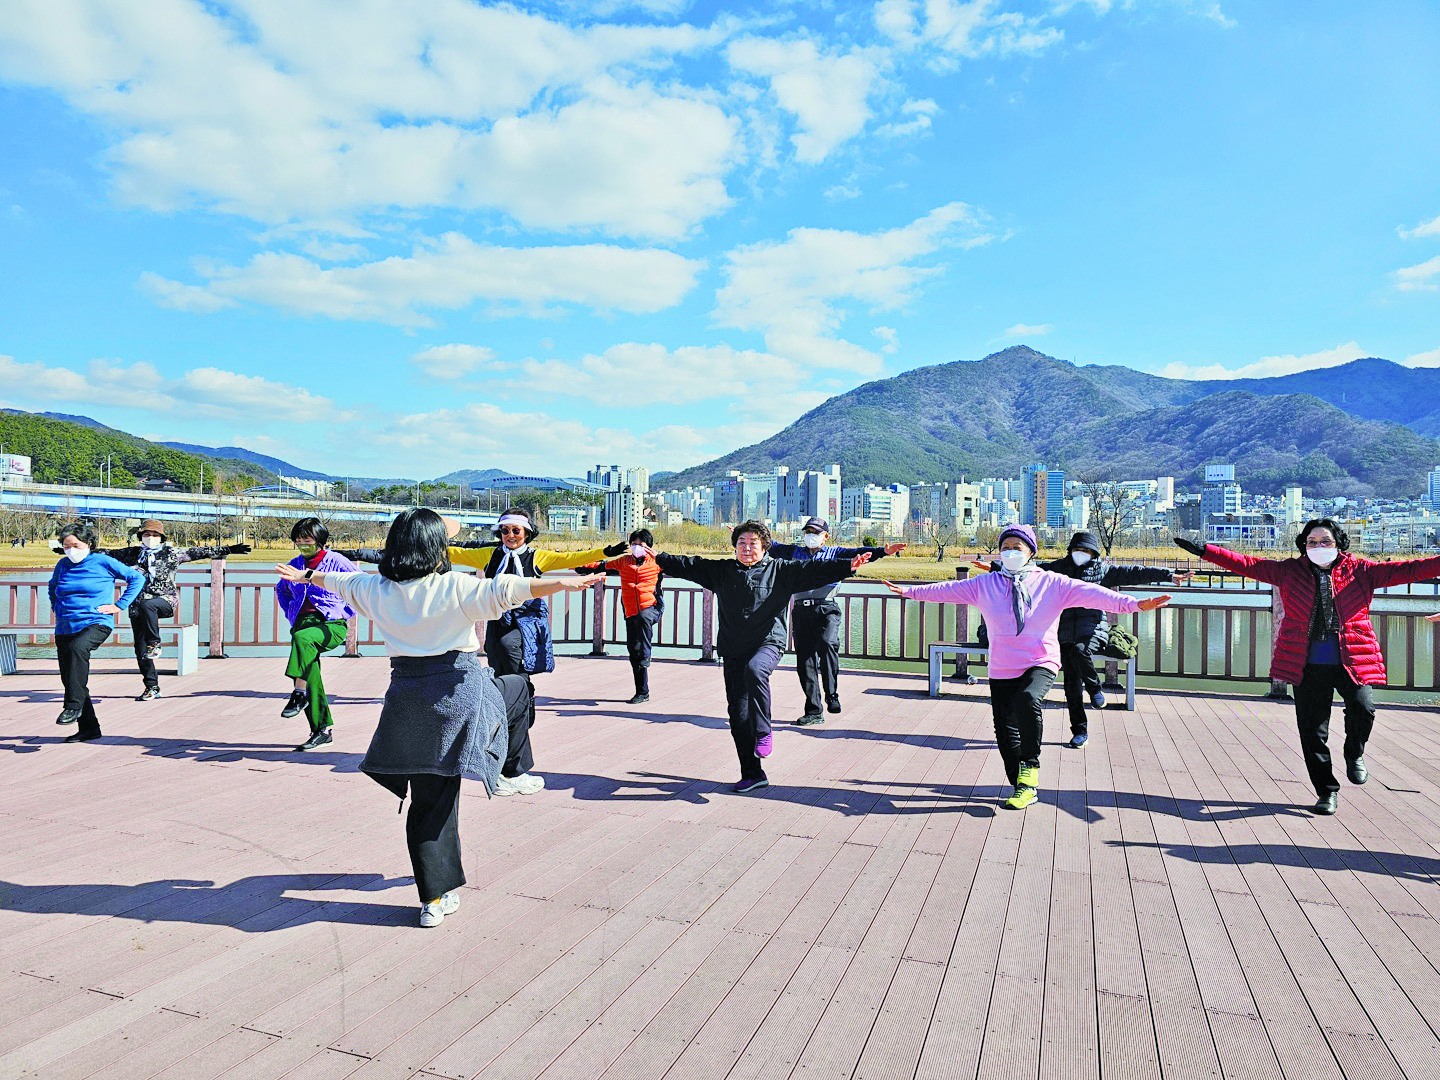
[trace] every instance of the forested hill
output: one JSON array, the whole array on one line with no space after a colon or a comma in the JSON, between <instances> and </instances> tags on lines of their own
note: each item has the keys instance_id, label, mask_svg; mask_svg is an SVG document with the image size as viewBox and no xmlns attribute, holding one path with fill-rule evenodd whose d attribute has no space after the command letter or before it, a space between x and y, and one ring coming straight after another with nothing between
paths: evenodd
<instances>
[{"instance_id":1,"label":"forested hill","mask_svg":"<svg viewBox=\"0 0 1440 1080\"><path fill-rule=\"evenodd\" d=\"M168 479L191 491L200 483L200 470L203 462L207 490L212 490L217 482L228 492L275 481L273 474L256 465L233 461L222 461L174 449L95 423L86 424L12 410L0 410L0 440L7 453L31 457L34 481L41 483L64 483L94 486L102 484L101 467L109 454L111 470L108 478L117 486L131 486L139 479Z\"/></svg>"},{"instance_id":2,"label":"forested hill","mask_svg":"<svg viewBox=\"0 0 1440 1080\"><path fill-rule=\"evenodd\" d=\"M1440 443L1398 424L1359 417L1308 394L1265 395L1253 389L1296 385L1294 378L1246 381L1242 391L1232 382L1200 383L1161 378L1116 367L1079 367L1020 345L983 358L917 369L865 385L827 401L769 439L667 478L667 487L715 482L731 469L760 473L779 465L816 470L838 461L847 484L1016 476L1025 464L1044 461L1074 472L1094 470L1117 476L1174 475L1184 486L1197 486L1205 463L1234 462L1247 490L1278 493L1286 484L1301 483L1309 494L1403 496L1419 492L1424 473L1440 462ZM1310 375L1342 385L1364 375L1366 409L1382 410L1381 373L1393 369L1411 394L1428 393L1421 405L1410 405L1404 414L1426 418L1440 399L1440 369L1413 370L1373 358ZM1332 387L1328 397L1346 396Z\"/></svg>"}]
</instances>

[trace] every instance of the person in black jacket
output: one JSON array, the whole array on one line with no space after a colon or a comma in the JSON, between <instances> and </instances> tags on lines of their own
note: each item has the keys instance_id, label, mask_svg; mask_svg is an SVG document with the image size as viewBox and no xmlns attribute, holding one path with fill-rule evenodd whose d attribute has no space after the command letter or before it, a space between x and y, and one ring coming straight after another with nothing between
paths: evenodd
<instances>
[{"instance_id":1,"label":"person in black jacket","mask_svg":"<svg viewBox=\"0 0 1440 1080\"><path fill-rule=\"evenodd\" d=\"M1104 708L1106 703L1100 680L1091 657L1108 643L1110 626L1100 610L1085 608L1069 608L1062 614L1058 627L1065 695L1069 710L1072 738L1068 747L1081 748L1088 740L1088 721L1084 699L1087 693L1094 708ZM1184 584L1194 572L1181 574L1164 568L1114 565L1102 559L1099 541L1093 533L1081 530L1071 537L1065 557L1042 564L1040 568L1113 589L1128 586L1165 583Z\"/></svg>"},{"instance_id":2,"label":"person in black jacket","mask_svg":"<svg viewBox=\"0 0 1440 1080\"><path fill-rule=\"evenodd\" d=\"M722 656L729 722L741 768L741 780L732 790L742 793L769 786L761 761L770 755L773 744L769 679L788 642L787 609L792 595L849 577L871 558L867 551L846 562L832 560L803 562L770 558L771 534L763 523L751 520L734 527L731 538L736 553L732 560L655 553L647 544L646 553L653 555L663 573L695 582L714 593L719 607L718 648Z\"/></svg>"}]
</instances>

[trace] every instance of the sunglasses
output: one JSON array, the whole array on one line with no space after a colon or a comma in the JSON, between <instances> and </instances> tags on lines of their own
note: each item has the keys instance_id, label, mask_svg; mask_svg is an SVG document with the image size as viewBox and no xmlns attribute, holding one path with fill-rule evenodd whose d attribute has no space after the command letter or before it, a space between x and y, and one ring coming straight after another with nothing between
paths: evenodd
<instances>
[{"instance_id":1,"label":"sunglasses","mask_svg":"<svg viewBox=\"0 0 1440 1080\"><path fill-rule=\"evenodd\" d=\"M525 530L520 527L511 526L509 527L501 527L498 531L500 535L523 535Z\"/></svg>"}]
</instances>

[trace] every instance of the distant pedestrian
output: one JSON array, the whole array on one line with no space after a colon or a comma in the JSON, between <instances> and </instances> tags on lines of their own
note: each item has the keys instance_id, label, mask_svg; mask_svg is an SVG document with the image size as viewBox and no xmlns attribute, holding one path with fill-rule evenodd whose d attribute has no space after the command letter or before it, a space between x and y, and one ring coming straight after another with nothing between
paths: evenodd
<instances>
[{"instance_id":1,"label":"distant pedestrian","mask_svg":"<svg viewBox=\"0 0 1440 1080\"><path fill-rule=\"evenodd\" d=\"M63 709L55 722L61 726L79 722L76 732L66 738L65 742L83 742L100 738L102 733L88 687L91 654L108 640L115 628L114 618L135 602L145 582L142 573L99 551L95 527L88 523L71 523L59 530L59 541L63 554L53 571L48 586L50 606L56 622L54 640L65 692ZM126 584L118 601L115 596L116 580Z\"/></svg>"},{"instance_id":2,"label":"distant pedestrian","mask_svg":"<svg viewBox=\"0 0 1440 1080\"><path fill-rule=\"evenodd\" d=\"M852 576L871 556L866 552L845 563L834 560L800 562L770 558L771 536L765 524L751 519L732 529L733 558L725 559L659 554L649 551L663 572L698 584L714 593L719 609L718 649L722 657L729 723L742 775L732 790L743 794L769 785L762 763L773 751L769 679L787 644L786 610L792 595Z\"/></svg>"},{"instance_id":3,"label":"distant pedestrian","mask_svg":"<svg viewBox=\"0 0 1440 1080\"><path fill-rule=\"evenodd\" d=\"M479 662L475 626L539 596L591 587L599 576L538 580L512 574L488 580L448 572L447 521L430 509L403 510L389 528L378 575L301 569L292 564L275 567L284 582L332 590L372 620L384 639L391 666L391 680L373 738L359 769L401 799L412 798L406 822L407 845L421 905L420 926L434 927L459 907L458 889L466 882L457 827L461 776L482 780L489 795L533 794L543 788L543 779L527 774L533 763L528 734L531 705L527 680L518 675L498 675Z\"/></svg>"},{"instance_id":4,"label":"distant pedestrian","mask_svg":"<svg viewBox=\"0 0 1440 1080\"><path fill-rule=\"evenodd\" d=\"M833 598L839 583L831 583L797 594L794 599L792 631L796 655L796 669L805 699L804 713L794 722L799 726L823 724L822 697L828 713L839 714L842 708L838 689L839 645L841 610ZM847 563L862 553L868 553L872 561L896 554L906 546L902 543L849 548L829 545L828 521L812 516L802 525L801 545L774 543L770 549L770 557L800 561L836 561Z\"/></svg>"},{"instance_id":5,"label":"distant pedestrian","mask_svg":"<svg viewBox=\"0 0 1440 1080\"><path fill-rule=\"evenodd\" d=\"M151 519L142 523L138 533L139 545L109 550L108 554L123 564L134 567L145 576L145 584L138 599L129 608L135 654L143 684L142 692L135 700L151 700L160 696L159 679L154 661L160 656L162 645L159 633L159 619L173 617L179 604L176 572L179 565L195 560L224 558L229 555L246 554L253 549L247 544L176 549L167 542L163 522Z\"/></svg>"},{"instance_id":6,"label":"distant pedestrian","mask_svg":"<svg viewBox=\"0 0 1440 1080\"><path fill-rule=\"evenodd\" d=\"M309 725L309 738L296 747L296 751L307 751L332 742L333 719L321 674L320 655L345 644L349 619L355 613L339 595L316 584L313 577L330 572L357 571L355 564L343 556L327 549L329 531L318 518L311 517L295 522L290 537L300 554L288 564L299 572L294 578L284 577L275 586L277 600L291 627L291 647L285 673L294 686L281 714L286 719L305 711Z\"/></svg>"},{"instance_id":7,"label":"distant pedestrian","mask_svg":"<svg viewBox=\"0 0 1440 1080\"><path fill-rule=\"evenodd\" d=\"M1106 702L1101 681L1092 658L1109 643L1110 625L1099 609L1084 607L1069 607L1061 614L1057 632L1072 737L1068 746L1081 749L1088 740L1088 716L1085 710L1086 695L1094 708L1104 709ZM1098 538L1092 532L1080 531L1073 534L1063 558L1040 564L1040 568L1113 590L1125 587L1166 583L1183 585L1193 577L1193 572L1182 573L1159 567L1113 565L1103 558Z\"/></svg>"},{"instance_id":8,"label":"distant pedestrian","mask_svg":"<svg viewBox=\"0 0 1440 1080\"><path fill-rule=\"evenodd\" d=\"M1328 745L1329 721L1335 693L1343 700L1345 725L1344 755L1348 780L1358 785L1369 779L1364 753L1376 719L1372 688L1386 683L1386 668L1369 612L1374 593L1382 588L1440 577L1440 556L1397 562L1377 562L1351 554L1348 534L1330 517L1308 520L1295 540L1299 555L1285 559L1266 559L1235 552L1220 546L1175 538L1176 545L1229 571L1270 584L1281 591L1285 613L1271 659L1271 677L1293 685L1296 717L1302 752L1317 800L1312 809L1315 814L1330 815L1337 811L1339 790Z\"/></svg>"},{"instance_id":9,"label":"distant pedestrian","mask_svg":"<svg viewBox=\"0 0 1440 1080\"><path fill-rule=\"evenodd\" d=\"M1008 525L1001 531L998 543L1000 569L974 578L905 587L886 582L891 591L910 599L973 605L978 608L988 629L991 706L997 743L1012 790L1003 805L1021 810L1038 798L1039 769L1043 728L1043 699L1054 683L1061 662L1056 628L1065 609L1078 607L1120 613L1155 610L1169 601L1169 595L1142 600L1043 569L1033 561L1039 545L1029 525Z\"/></svg>"}]
</instances>

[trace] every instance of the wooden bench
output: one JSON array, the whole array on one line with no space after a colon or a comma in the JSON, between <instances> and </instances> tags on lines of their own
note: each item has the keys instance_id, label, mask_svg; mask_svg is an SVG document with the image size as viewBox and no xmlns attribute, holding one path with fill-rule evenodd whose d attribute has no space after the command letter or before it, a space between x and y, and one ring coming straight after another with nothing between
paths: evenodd
<instances>
[{"instance_id":1,"label":"wooden bench","mask_svg":"<svg viewBox=\"0 0 1440 1080\"><path fill-rule=\"evenodd\" d=\"M194 624L171 624L159 626L159 632L162 637L173 634L176 638L177 662L176 674L180 676L193 675L198 669L198 626ZM19 636L54 635L54 624L30 625L0 625L0 675L15 674L17 670L18 640ZM121 632L130 632L119 627L113 637L118 637Z\"/></svg>"},{"instance_id":2,"label":"wooden bench","mask_svg":"<svg viewBox=\"0 0 1440 1080\"><path fill-rule=\"evenodd\" d=\"M961 659L961 672L970 658L988 658L989 651L987 647L957 643L935 642L929 645L929 697L939 697L941 692L942 664L945 656L954 656ZM1125 704L1126 710L1135 711L1137 659L1133 657L1126 661Z\"/></svg>"}]
</instances>

